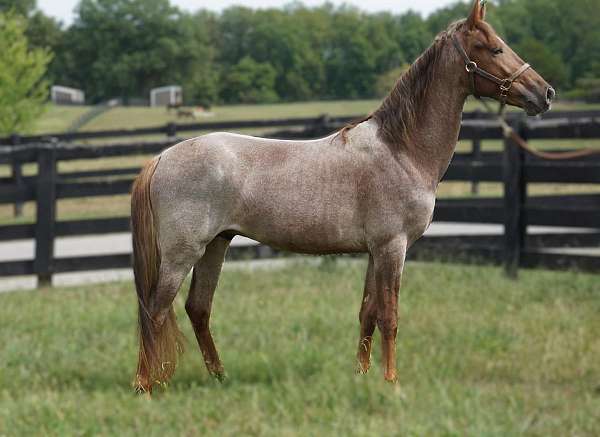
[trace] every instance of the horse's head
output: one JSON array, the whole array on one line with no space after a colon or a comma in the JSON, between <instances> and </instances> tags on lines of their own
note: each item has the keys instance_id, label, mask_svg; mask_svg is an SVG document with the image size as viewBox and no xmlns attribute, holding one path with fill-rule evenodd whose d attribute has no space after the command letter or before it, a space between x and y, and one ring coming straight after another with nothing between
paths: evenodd
<instances>
[{"instance_id":1,"label":"horse's head","mask_svg":"<svg viewBox=\"0 0 600 437\"><path fill-rule=\"evenodd\" d=\"M479 0L475 0L469 17L458 26L452 37L453 43L461 57L467 71L465 79L469 88L476 96L491 97L501 102L525 109L528 115L536 115L548 111L555 96L555 91L537 72L526 63L501 39L490 25L484 21L485 15L485 5Z\"/></svg>"}]
</instances>

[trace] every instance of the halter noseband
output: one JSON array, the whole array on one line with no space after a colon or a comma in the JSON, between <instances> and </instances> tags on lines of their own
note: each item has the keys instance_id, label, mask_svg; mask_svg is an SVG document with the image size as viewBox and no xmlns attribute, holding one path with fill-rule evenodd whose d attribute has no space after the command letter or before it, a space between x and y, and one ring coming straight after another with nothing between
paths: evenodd
<instances>
[{"instance_id":1,"label":"halter noseband","mask_svg":"<svg viewBox=\"0 0 600 437\"><path fill-rule=\"evenodd\" d=\"M475 73L497 84L500 89L500 101L502 106L506 105L506 101L510 90L514 82L527 70L531 67L528 63L523 64L520 68L507 79L501 79L494 75L479 67L476 62L471 60L455 34L453 34L452 37L454 45L462 57L465 63L465 68L471 79L471 91L474 96L479 99L481 97L477 91L475 85Z\"/></svg>"}]
</instances>

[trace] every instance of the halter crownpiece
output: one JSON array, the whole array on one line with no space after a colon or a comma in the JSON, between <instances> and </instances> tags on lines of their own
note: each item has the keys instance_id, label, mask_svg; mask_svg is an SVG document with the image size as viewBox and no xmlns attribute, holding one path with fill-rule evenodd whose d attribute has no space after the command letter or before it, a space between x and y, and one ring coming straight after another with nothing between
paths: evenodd
<instances>
[{"instance_id":1,"label":"halter crownpiece","mask_svg":"<svg viewBox=\"0 0 600 437\"><path fill-rule=\"evenodd\" d=\"M510 90L514 82L527 70L531 67L529 63L524 64L507 79L501 79L478 66L477 63L471 60L455 34L453 34L452 39L455 47L462 57L465 63L465 68L471 79L471 92L476 98L480 99L481 96L477 92L475 85L475 74L479 75L497 84L500 89L500 101L503 106L506 105L506 101Z\"/></svg>"}]
</instances>

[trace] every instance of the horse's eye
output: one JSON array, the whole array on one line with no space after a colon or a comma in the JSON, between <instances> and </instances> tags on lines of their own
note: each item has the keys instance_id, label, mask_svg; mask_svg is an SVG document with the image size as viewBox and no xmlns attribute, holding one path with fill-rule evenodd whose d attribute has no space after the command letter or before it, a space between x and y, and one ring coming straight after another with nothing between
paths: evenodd
<instances>
[{"instance_id":1,"label":"horse's eye","mask_svg":"<svg viewBox=\"0 0 600 437\"><path fill-rule=\"evenodd\" d=\"M492 49L491 50L494 56L498 55L503 53L503 49L501 47L497 47Z\"/></svg>"}]
</instances>

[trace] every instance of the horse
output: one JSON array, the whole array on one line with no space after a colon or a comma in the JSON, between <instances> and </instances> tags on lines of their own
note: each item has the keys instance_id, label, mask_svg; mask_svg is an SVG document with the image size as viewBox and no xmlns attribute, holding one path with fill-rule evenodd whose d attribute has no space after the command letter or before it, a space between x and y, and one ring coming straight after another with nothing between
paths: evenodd
<instances>
[{"instance_id":1,"label":"horse","mask_svg":"<svg viewBox=\"0 0 600 437\"><path fill-rule=\"evenodd\" d=\"M467 18L451 24L399 79L391 92L372 114L325 138L307 141L286 141L226 133L212 133L175 144L147 163L133 184L131 201L134 272L139 305L139 358L134 385L138 391L150 393L154 384L165 384L174 373L183 340L171 305L185 277L193 269L191 284L185 306L208 372L220 380L226 375L209 328L213 297L228 246L235 235L242 235L282 250L308 254L367 253L368 263L359 317L360 329L357 356L357 372L369 371L372 340L376 326L381 335L383 373L386 381L396 382L396 347L399 290L407 250L421 237L431 223L438 185L449 165L458 139L463 105L469 95L488 97L523 109L531 116L550 110L555 90L499 37L485 19L485 6L475 1Z\"/></svg>"},{"instance_id":2,"label":"horse","mask_svg":"<svg viewBox=\"0 0 600 437\"><path fill-rule=\"evenodd\" d=\"M171 110L175 109L176 110L180 109L182 106L183 105L181 101L176 101L178 102L171 102L166 105L167 111L167 113L171 113Z\"/></svg>"},{"instance_id":3,"label":"horse","mask_svg":"<svg viewBox=\"0 0 600 437\"><path fill-rule=\"evenodd\" d=\"M196 118L195 113L193 110L183 109L177 109L176 117L179 118L189 118L194 119Z\"/></svg>"}]
</instances>

